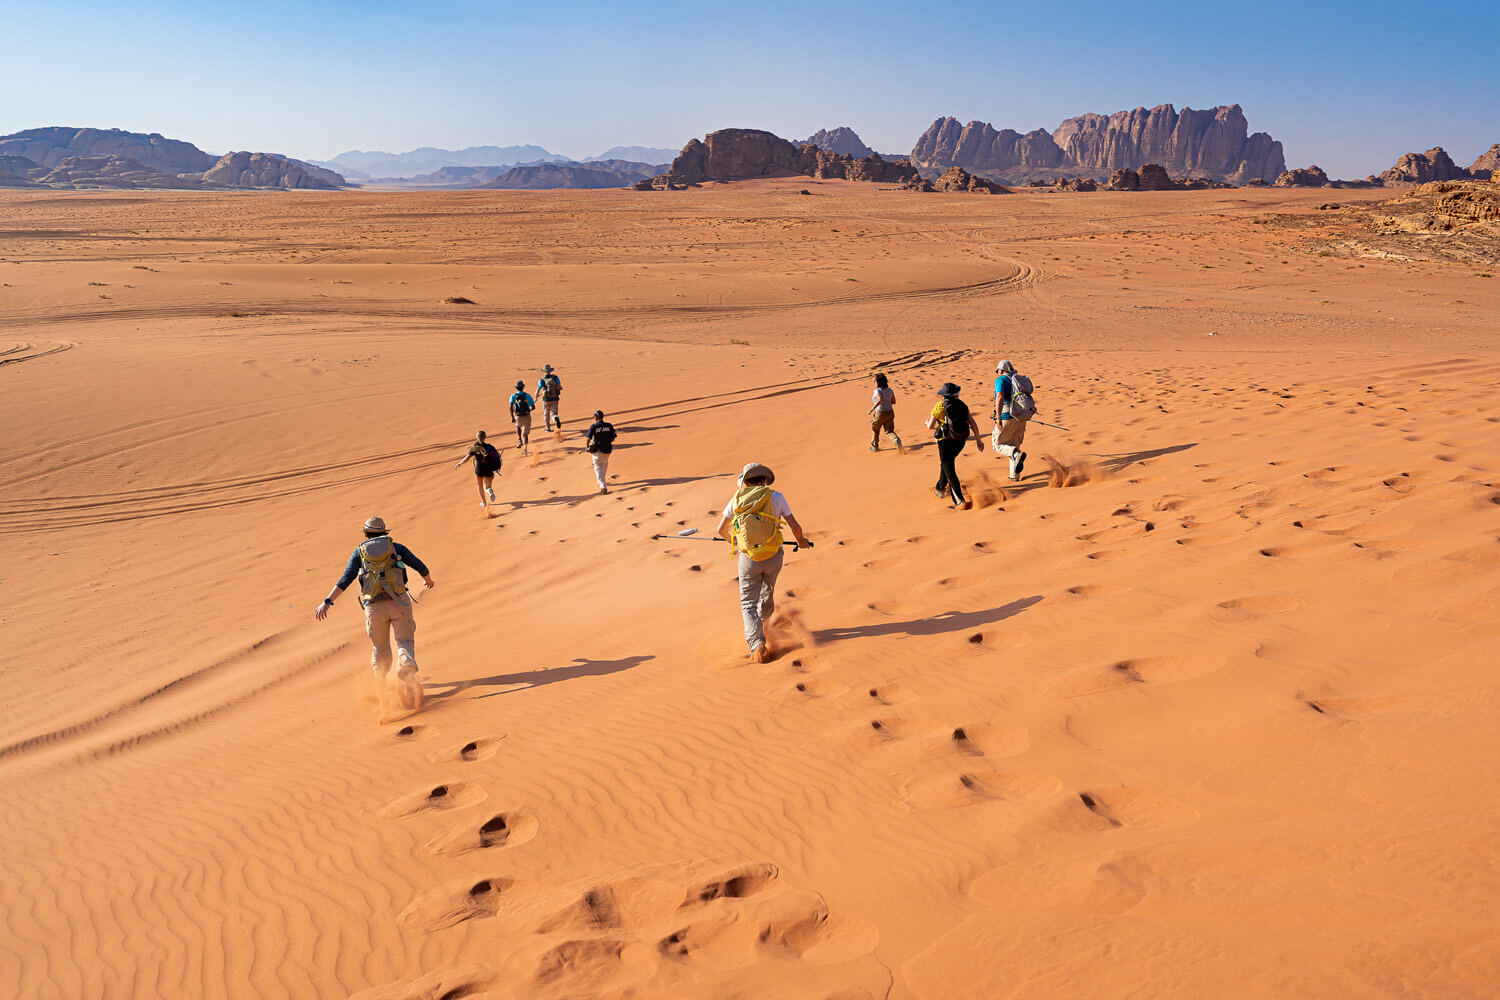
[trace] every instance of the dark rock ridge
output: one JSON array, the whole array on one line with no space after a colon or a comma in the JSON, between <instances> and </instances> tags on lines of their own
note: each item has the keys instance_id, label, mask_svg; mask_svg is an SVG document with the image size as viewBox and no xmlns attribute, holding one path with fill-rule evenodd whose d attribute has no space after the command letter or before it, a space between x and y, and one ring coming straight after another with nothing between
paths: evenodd
<instances>
[{"instance_id":1,"label":"dark rock ridge","mask_svg":"<svg viewBox=\"0 0 1500 1000\"><path fill-rule=\"evenodd\" d=\"M767 131L748 129L723 129L688 142L664 174L636 183L639 190L678 188L710 181L733 181L764 177L803 175L821 179L837 178L858 181L893 183L914 186L919 177L916 168L906 159L888 160L876 154L860 157L831 152L811 144L796 145Z\"/></svg>"},{"instance_id":2,"label":"dark rock ridge","mask_svg":"<svg viewBox=\"0 0 1500 1000\"><path fill-rule=\"evenodd\" d=\"M231 187L308 188L332 189L348 186L341 175L279 154L235 152L216 159L190 143L149 134L110 130L49 127L0 136L0 184L7 186L39 186L55 188L143 188L188 189Z\"/></svg>"},{"instance_id":3,"label":"dark rock ridge","mask_svg":"<svg viewBox=\"0 0 1500 1000\"><path fill-rule=\"evenodd\" d=\"M277 154L239 151L226 154L201 176L202 184L207 187L219 186L226 187L333 190L345 186L344 178L332 171Z\"/></svg>"},{"instance_id":4,"label":"dark rock ridge","mask_svg":"<svg viewBox=\"0 0 1500 1000\"><path fill-rule=\"evenodd\" d=\"M1469 179L1469 172L1456 165L1442 147L1435 147L1423 153L1408 153L1401 156L1393 166L1379 175L1380 181L1386 185L1401 184L1417 184L1441 181Z\"/></svg>"},{"instance_id":5,"label":"dark rock ridge","mask_svg":"<svg viewBox=\"0 0 1500 1000\"><path fill-rule=\"evenodd\" d=\"M1007 194L1011 193L1007 188L972 174L960 167L954 166L947 170L935 180L931 182L931 190L943 192L961 192L991 194Z\"/></svg>"},{"instance_id":6,"label":"dark rock ridge","mask_svg":"<svg viewBox=\"0 0 1500 1000\"><path fill-rule=\"evenodd\" d=\"M1274 180L1274 187L1328 187L1330 182L1325 172L1318 165L1312 165L1306 168L1300 168L1284 171Z\"/></svg>"},{"instance_id":7,"label":"dark rock ridge","mask_svg":"<svg viewBox=\"0 0 1500 1000\"><path fill-rule=\"evenodd\" d=\"M550 189L596 189L626 187L651 177L664 169L664 165L640 163L616 159L582 163L556 163L516 166L480 186L487 189L514 189L527 190Z\"/></svg>"},{"instance_id":8,"label":"dark rock ridge","mask_svg":"<svg viewBox=\"0 0 1500 1000\"><path fill-rule=\"evenodd\" d=\"M847 155L856 158L868 157L876 152L865 143L852 128L842 126L831 130L820 130L802 141L800 145L810 144L830 152Z\"/></svg>"},{"instance_id":9,"label":"dark rock ridge","mask_svg":"<svg viewBox=\"0 0 1500 1000\"><path fill-rule=\"evenodd\" d=\"M1077 176L1106 181L1117 168L1135 168L1147 161L1163 165L1169 172L1240 184L1257 177L1270 182L1286 168L1281 144L1265 133L1248 134L1248 124L1239 105L1178 112L1171 104L1150 109L1138 108L1109 115L1089 114L1065 120L1052 133L1040 128L1024 134L975 121L965 125L950 117L936 120L915 144L911 160L928 176L956 165L1001 183L1024 183Z\"/></svg>"}]
</instances>

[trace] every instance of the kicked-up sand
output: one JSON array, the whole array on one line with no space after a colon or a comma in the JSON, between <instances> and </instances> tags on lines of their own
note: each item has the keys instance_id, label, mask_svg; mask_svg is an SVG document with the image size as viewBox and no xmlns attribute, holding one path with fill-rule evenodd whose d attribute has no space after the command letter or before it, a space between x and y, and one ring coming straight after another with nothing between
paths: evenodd
<instances>
[{"instance_id":1,"label":"kicked-up sand","mask_svg":"<svg viewBox=\"0 0 1500 1000\"><path fill-rule=\"evenodd\" d=\"M1081 997L1482 997L1500 977L1497 779L1500 635L1500 293L1483 266L1369 250L1358 213L1317 210L1329 193L1265 190L1090 195L924 196L797 178L673 193L0 194L0 636L0 995L26 998ZM429 564L437 584L415 609L427 706L381 719L355 596L311 620L372 513ZM710 535L740 466L766 461L817 547L786 555L772 663L746 661L732 562ZM1041 410L1019 484L988 450L958 460L976 509L959 513L931 497L938 462L921 422L941 381L960 382L987 435L988 385L1002 356L1033 377ZM505 399L549 362L564 379L562 441L535 430L531 457L514 451ZM907 454L867 452L871 374L889 374ZM479 428L506 452L496 505L481 509L469 471L452 469ZM597 406L620 428L609 495L598 496L579 435ZM1356 209L1386 193L1338 192Z\"/></svg>"}]
</instances>

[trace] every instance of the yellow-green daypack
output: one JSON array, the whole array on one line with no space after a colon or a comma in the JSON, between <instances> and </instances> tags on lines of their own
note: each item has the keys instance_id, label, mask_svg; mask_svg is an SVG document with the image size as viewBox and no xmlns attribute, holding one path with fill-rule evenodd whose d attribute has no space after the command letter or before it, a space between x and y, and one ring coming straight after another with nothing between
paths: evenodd
<instances>
[{"instance_id":1,"label":"yellow-green daypack","mask_svg":"<svg viewBox=\"0 0 1500 1000\"><path fill-rule=\"evenodd\" d=\"M784 542L779 519L772 510L772 489L768 486L742 487L735 495L731 525L731 536L736 550L745 553L754 561L767 561L779 552Z\"/></svg>"},{"instance_id":2,"label":"yellow-green daypack","mask_svg":"<svg viewBox=\"0 0 1500 1000\"><path fill-rule=\"evenodd\" d=\"M364 604L383 597L398 598L406 593L405 572L393 542L388 535L381 535L367 540L359 546L361 599Z\"/></svg>"}]
</instances>

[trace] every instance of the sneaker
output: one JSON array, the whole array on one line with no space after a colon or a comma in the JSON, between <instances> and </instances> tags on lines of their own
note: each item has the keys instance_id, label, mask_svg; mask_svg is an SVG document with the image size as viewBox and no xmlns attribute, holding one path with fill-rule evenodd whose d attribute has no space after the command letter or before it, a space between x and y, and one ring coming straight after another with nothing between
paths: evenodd
<instances>
[{"instance_id":1,"label":"sneaker","mask_svg":"<svg viewBox=\"0 0 1500 1000\"><path fill-rule=\"evenodd\" d=\"M1015 467L1012 479L1019 479L1023 473L1023 470L1027 455L1023 450L1019 455L1015 463Z\"/></svg>"},{"instance_id":2,"label":"sneaker","mask_svg":"<svg viewBox=\"0 0 1500 1000\"><path fill-rule=\"evenodd\" d=\"M966 500L959 504L955 504L953 509L971 510L973 505L971 500Z\"/></svg>"},{"instance_id":3,"label":"sneaker","mask_svg":"<svg viewBox=\"0 0 1500 1000\"><path fill-rule=\"evenodd\" d=\"M488 496L489 502L496 502L496 497L493 488L487 489Z\"/></svg>"},{"instance_id":4,"label":"sneaker","mask_svg":"<svg viewBox=\"0 0 1500 1000\"><path fill-rule=\"evenodd\" d=\"M758 663L769 663L771 659L771 654L767 645L760 645L751 651L751 659Z\"/></svg>"},{"instance_id":5,"label":"sneaker","mask_svg":"<svg viewBox=\"0 0 1500 1000\"><path fill-rule=\"evenodd\" d=\"M481 508L487 508L488 504L486 500L481 499L480 504Z\"/></svg>"},{"instance_id":6,"label":"sneaker","mask_svg":"<svg viewBox=\"0 0 1500 1000\"><path fill-rule=\"evenodd\" d=\"M934 489L933 492L934 497L940 500L945 500L949 497L945 490Z\"/></svg>"},{"instance_id":7,"label":"sneaker","mask_svg":"<svg viewBox=\"0 0 1500 1000\"><path fill-rule=\"evenodd\" d=\"M874 445L870 445L872 446L868 446L868 450L871 452L878 452L879 448Z\"/></svg>"},{"instance_id":8,"label":"sneaker","mask_svg":"<svg viewBox=\"0 0 1500 1000\"><path fill-rule=\"evenodd\" d=\"M602 487L598 490L600 495L604 495L608 493L608 487Z\"/></svg>"}]
</instances>

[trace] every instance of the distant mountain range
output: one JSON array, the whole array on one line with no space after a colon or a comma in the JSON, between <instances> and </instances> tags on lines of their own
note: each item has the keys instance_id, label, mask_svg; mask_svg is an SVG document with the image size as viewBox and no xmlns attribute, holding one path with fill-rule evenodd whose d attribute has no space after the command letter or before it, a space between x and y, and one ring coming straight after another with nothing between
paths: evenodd
<instances>
[{"instance_id":1,"label":"distant mountain range","mask_svg":"<svg viewBox=\"0 0 1500 1000\"><path fill-rule=\"evenodd\" d=\"M596 189L626 187L666 171L668 163L650 164L618 159L606 159L579 163L546 163L514 167L481 186L492 189L540 190L547 189Z\"/></svg>"},{"instance_id":2,"label":"distant mountain range","mask_svg":"<svg viewBox=\"0 0 1500 1000\"><path fill-rule=\"evenodd\" d=\"M425 147L397 154L380 151L350 151L339 154L328 161L310 161L355 180L388 183L404 181L418 186L434 186L433 175L455 178L456 174L441 175L448 168L482 168L492 171L487 179L492 179L509 167L552 163L595 162L607 160L620 160L655 164L669 162L677 151L640 146L617 146L601 154L578 161L551 152L540 146L527 144L506 146L476 146L458 150Z\"/></svg>"}]
</instances>

